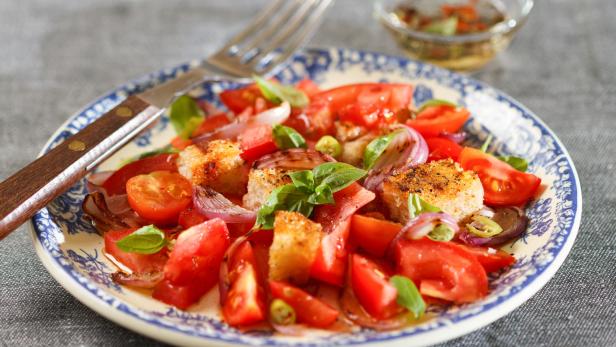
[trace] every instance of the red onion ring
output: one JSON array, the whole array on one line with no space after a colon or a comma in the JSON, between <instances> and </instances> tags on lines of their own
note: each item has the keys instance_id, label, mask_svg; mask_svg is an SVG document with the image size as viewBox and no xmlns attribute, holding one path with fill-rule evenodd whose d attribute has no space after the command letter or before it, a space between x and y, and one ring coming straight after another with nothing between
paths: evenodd
<instances>
[{"instance_id":1,"label":"red onion ring","mask_svg":"<svg viewBox=\"0 0 616 347\"><path fill-rule=\"evenodd\" d=\"M503 231L497 235L485 238L477 236L469 232L465 228L458 236L459 239L466 244L474 246L499 246L516 238L526 230L529 220L525 213L521 208L515 207L505 207L503 208L496 208L492 219L502 227Z\"/></svg>"},{"instance_id":2,"label":"red onion ring","mask_svg":"<svg viewBox=\"0 0 616 347\"><path fill-rule=\"evenodd\" d=\"M241 223L254 224L256 217L256 213L239 206L233 203L221 194L209 187L195 186L193 189L193 203L196 209L208 219L219 218L228 223Z\"/></svg>"},{"instance_id":3,"label":"red onion ring","mask_svg":"<svg viewBox=\"0 0 616 347\"><path fill-rule=\"evenodd\" d=\"M273 329L277 332L282 334L286 336L294 336L299 337L304 336L308 329L305 325L301 324L297 324L283 325L274 323L270 320L269 322Z\"/></svg>"},{"instance_id":4,"label":"red onion ring","mask_svg":"<svg viewBox=\"0 0 616 347\"><path fill-rule=\"evenodd\" d=\"M453 133L443 132L439 135L454 142L458 144L459 144L465 140L467 134L463 131L461 131L457 133Z\"/></svg>"},{"instance_id":5,"label":"red onion ring","mask_svg":"<svg viewBox=\"0 0 616 347\"><path fill-rule=\"evenodd\" d=\"M377 161L365 180L363 185L368 189L374 191L380 191L383 180L398 171L407 169L426 162L428 157L429 152L427 144L423 136L413 129L405 125L401 125L393 129L403 129L404 131L399 132L394 138L385 151Z\"/></svg>"},{"instance_id":6,"label":"red onion ring","mask_svg":"<svg viewBox=\"0 0 616 347\"><path fill-rule=\"evenodd\" d=\"M336 160L330 156L314 150L308 149L295 148L275 152L264 156L253 163L253 168L257 169L272 168L277 168L293 170L308 170L326 162L332 162Z\"/></svg>"},{"instance_id":7,"label":"red onion ring","mask_svg":"<svg viewBox=\"0 0 616 347\"><path fill-rule=\"evenodd\" d=\"M430 233L437 224L444 224L451 228L456 235L460 230L459 225L453 217L448 214L441 212L428 212L420 214L416 217L408 221L405 225L392 240L389 244L386 254L390 256L393 255L393 248L401 238L414 239L421 239Z\"/></svg>"},{"instance_id":8,"label":"red onion ring","mask_svg":"<svg viewBox=\"0 0 616 347\"><path fill-rule=\"evenodd\" d=\"M162 270L150 273L132 273L130 274L119 271L112 274L111 276L112 280L116 283L133 287L150 289L155 287L159 282L163 280L164 275Z\"/></svg>"},{"instance_id":9,"label":"red onion ring","mask_svg":"<svg viewBox=\"0 0 616 347\"><path fill-rule=\"evenodd\" d=\"M104 194L100 192L94 192L86 196L82 204L82 209L93 223L97 230L102 234L110 230L120 230L145 225L148 224L131 209L126 210L120 213L113 213L108 205ZM116 198L118 199L122 199L121 195ZM127 196L123 196L124 200Z\"/></svg>"},{"instance_id":10,"label":"red onion ring","mask_svg":"<svg viewBox=\"0 0 616 347\"><path fill-rule=\"evenodd\" d=\"M254 116L249 117L246 121L240 122L236 122L226 125L211 132L200 135L192 139L194 144L198 144L217 139L234 139L242 133L245 129L258 124L264 124L273 125L282 123L289 118L291 111L290 103L284 102L279 106L269 109Z\"/></svg>"}]
</instances>

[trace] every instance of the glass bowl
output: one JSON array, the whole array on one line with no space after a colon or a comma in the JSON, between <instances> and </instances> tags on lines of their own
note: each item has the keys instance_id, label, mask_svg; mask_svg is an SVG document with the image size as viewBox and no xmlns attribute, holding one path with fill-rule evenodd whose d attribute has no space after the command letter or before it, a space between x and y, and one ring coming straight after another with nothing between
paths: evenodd
<instances>
[{"instance_id":1,"label":"glass bowl","mask_svg":"<svg viewBox=\"0 0 616 347\"><path fill-rule=\"evenodd\" d=\"M454 70L463 71L470 71L479 69L490 61L499 53L508 47L518 29L524 24L534 5L534 0L491 0L492 4L501 11L505 19L484 32L447 36L410 29L405 25L393 11L399 4L412 4L420 8L427 8L432 11L439 8L444 4L466 4L469 0L378 0L375 4L375 16L392 34L401 48L412 58L430 63Z\"/></svg>"}]
</instances>

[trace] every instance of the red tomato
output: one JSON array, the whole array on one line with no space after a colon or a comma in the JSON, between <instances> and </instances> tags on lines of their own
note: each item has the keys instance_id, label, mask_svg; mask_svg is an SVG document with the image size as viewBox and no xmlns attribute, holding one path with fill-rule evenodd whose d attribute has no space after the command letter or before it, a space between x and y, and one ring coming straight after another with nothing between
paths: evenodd
<instances>
[{"instance_id":1,"label":"red tomato","mask_svg":"<svg viewBox=\"0 0 616 347\"><path fill-rule=\"evenodd\" d=\"M437 106L428 106L413 119L407 121L407 124L419 132L425 137L437 136L444 132L455 133L459 131L460 129L468 119L470 115L469 111L463 108L458 108L445 105L441 105Z\"/></svg>"},{"instance_id":2,"label":"red tomato","mask_svg":"<svg viewBox=\"0 0 616 347\"><path fill-rule=\"evenodd\" d=\"M524 204L532 198L540 185L541 179L532 174L520 172L512 167L508 164L489 154L485 153L478 149L465 147L460 154L459 159L460 165L466 170L471 170L477 173L482 183L484 191L484 200L486 204L496 206L519 205Z\"/></svg>"},{"instance_id":3,"label":"red tomato","mask_svg":"<svg viewBox=\"0 0 616 347\"><path fill-rule=\"evenodd\" d=\"M421 294L458 303L465 303L474 301L486 295L488 291L488 285L486 272L474 255L466 251L457 245L450 242L439 242L425 238L418 240L399 240L394 247L395 261L398 273L408 277L418 286Z\"/></svg>"},{"instance_id":4,"label":"red tomato","mask_svg":"<svg viewBox=\"0 0 616 347\"><path fill-rule=\"evenodd\" d=\"M254 108L257 98L264 98L259 88L256 84L251 84L245 87L237 89L232 89L221 92L219 96L223 104L231 111L237 114L249 107ZM268 108L272 106L268 101Z\"/></svg>"},{"instance_id":5,"label":"red tomato","mask_svg":"<svg viewBox=\"0 0 616 347\"><path fill-rule=\"evenodd\" d=\"M396 223L386 220L379 219L357 214L354 214L351 220L351 225L350 238L353 243L372 255L380 257L384 256L391 242L403 227L401 224Z\"/></svg>"},{"instance_id":6,"label":"red tomato","mask_svg":"<svg viewBox=\"0 0 616 347\"><path fill-rule=\"evenodd\" d=\"M256 259L250 242L244 242L235 252L229 264L230 268L229 279L231 284L230 289L224 302L222 310L225 321L232 326L241 326L255 324L265 319L265 313L264 294L260 286L258 281Z\"/></svg>"},{"instance_id":7,"label":"red tomato","mask_svg":"<svg viewBox=\"0 0 616 347\"><path fill-rule=\"evenodd\" d=\"M179 150L182 150L191 145L192 145L192 140L188 139L184 139L178 136L176 136L176 137L172 139L171 144L172 147Z\"/></svg>"},{"instance_id":8,"label":"red tomato","mask_svg":"<svg viewBox=\"0 0 616 347\"><path fill-rule=\"evenodd\" d=\"M296 86L296 88L302 91L310 98L311 98L315 95L321 92L321 91L317 84L313 81L309 79L306 79L299 81Z\"/></svg>"},{"instance_id":9,"label":"red tomato","mask_svg":"<svg viewBox=\"0 0 616 347\"><path fill-rule=\"evenodd\" d=\"M182 211L179 215L178 219L178 223L183 229L187 229L191 227L205 222L208 219L200 213L194 206L190 206Z\"/></svg>"},{"instance_id":10,"label":"red tomato","mask_svg":"<svg viewBox=\"0 0 616 347\"><path fill-rule=\"evenodd\" d=\"M192 201L192 186L190 182L180 174L167 171L156 171L151 173L142 175L135 176L129 179L126 185L127 195L129 204L137 214L143 218L158 224L167 225L177 222L180 212L188 207Z\"/></svg>"},{"instance_id":11,"label":"red tomato","mask_svg":"<svg viewBox=\"0 0 616 347\"><path fill-rule=\"evenodd\" d=\"M113 195L124 194L126 191L126 182L132 177L143 174L147 174L154 171L159 171L163 170L168 171L177 171L176 158L177 160L177 154L161 154L155 156L144 158L125 165L121 168L113 173L102 185L103 187L109 195Z\"/></svg>"},{"instance_id":12,"label":"red tomato","mask_svg":"<svg viewBox=\"0 0 616 347\"><path fill-rule=\"evenodd\" d=\"M403 84L367 83L343 86L329 90L313 96L316 101L326 100L330 107L332 113L339 116L343 120L349 120L361 125L373 127L383 123L391 123L396 120L395 113L401 109L407 109L411 102L413 89L411 85Z\"/></svg>"},{"instance_id":13,"label":"red tomato","mask_svg":"<svg viewBox=\"0 0 616 347\"><path fill-rule=\"evenodd\" d=\"M352 215L363 206L371 201L375 198L375 194L365 189L358 184L354 183L348 187L338 192L334 193L335 204L319 205L315 210L314 220L322 225L326 235L322 238L320 247L318 251L310 271L311 276L322 281L335 285L342 286L344 281L348 251L347 246Z\"/></svg>"},{"instance_id":14,"label":"red tomato","mask_svg":"<svg viewBox=\"0 0 616 347\"><path fill-rule=\"evenodd\" d=\"M264 155L277 151L278 149L274 141L272 130L272 126L264 124L258 124L247 129L239 136L240 146L243 152L239 155L246 161L251 162L258 159Z\"/></svg>"},{"instance_id":15,"label":"red tomato","mask_svg":"<svg viewBox=\"0 0 616 347\"><path fill-rule=\"evenodd\" d=\"M109 254L124 265L136 273L154 273L162 270L167 260L167 249L165 248L154 254L142 254L122 251L115 243L138 229L134 229L132 229L113 231L109 231L104 234L105 252Z\"/></svg>"},{"instance_id":16,"label":"red tomato","mask_svg":"<svg viewBox=\"0 0 616 347\"><path fill-rule=\"evenodd\" d=\"M515 257L500 249L497 249L485 247L476 247L464 245L458 245L468 252L472 254L476 257L479 262L484 268L487 273L498 271L502 269L510 266L514 264L516 260Z\"/></svg>"},{"instance_id":17,"label":"red tomato","mask_svg":"<svg viewBox=\"0 0 616 347\"><path fill-rule=\"evenodd\" d=\"M319 328L326 328L335 322L339 314L338 311L326 303L302 290L283 282L269 281L270 288L272 296L282 300L294 308L298 323L302 323Z\"/></svg>"},{"instance_id":18,"label":"red tomato","mask_svg":"<svg viewBox=\"0 0 616 347\"><path fill-rule=\"evenodd\" d=\"M462 151L462 147L458 144L448 139L439 137L433 137L431 138L426 138L426 140L429 150L428 162L438 160L450 158L455 161L457 161L461 151Z\"/></svg>"},{"instance_id":19,"label":"red tomato","mask_svg":"<svg viewBox=\"0 0 616 347\"><path fill-rule=\"evenodd\" d=\"M164 269L165 278L175 285L188 285L192 283L198 283L204 287L211 288L218 282L218 274L221 262L225 252L229 244L229 234L225 223L220 219L216 218L192 227L182 232L178 237Z\"/></svg>"},{"instance_id":20,"label":"red tomato","mask_svg":"<svg viewBox=\"0 0 616 347\"><path fill-rule=\"evenodd\" d=\"M389 276L387 276L383 268L368 259L357 254L351 256L350 272L351 270L351 284L355 295L362 306L369 314L379 319L386 319L391 317L398 313L399 307L396 302L397 298L397 290L389 281Z\"/></svg>"},{"instance_id":21,"label":"red tomato","mask_svg":"<svg viewBox=\"0 0 616 347\"><path fill-rule=\"evenodd\" d=\"M284 124L295 129L307 138L315 141L324 135L330 134L334 128L334 124L335 116L326 100L315 100L308 105L302 112L294 111Z\"/></svg>"},{"instance_id":22,"label":"red tomato","mask_svg":"<svg viewBox=\"0 0 616 347\"><path fill-rule=\"evenodd\" d=\"M209 289L209 288L198 283L194 283L184 286L172 284L169 280L165 279L155 286L152 293L152 297L163 302L177 307L184 310L188 308L199 300Z\"/></svg>"},{"instance_id":23,"label":"red tomato","mask_svg":"<svg viewBox=\"0 0 616 347\"><path fill-rule=\"evenodd\" d=\"M211 132L221 127L230 123L229 120L225 113L215 114L216 115L209 116L204 120L198 128L193 131L192 138L206 133Z\"/></svg>"}]
</instances>

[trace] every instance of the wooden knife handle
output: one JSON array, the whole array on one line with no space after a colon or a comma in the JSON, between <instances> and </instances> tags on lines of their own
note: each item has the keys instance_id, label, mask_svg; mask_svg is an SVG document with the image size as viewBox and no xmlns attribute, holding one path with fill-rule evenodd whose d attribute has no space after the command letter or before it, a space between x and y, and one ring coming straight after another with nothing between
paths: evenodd
<instances>
[{"instance_id":1,"label":"wooden knife handle","mask_svg":"<svg viewBox=\"0 0 616 347\"><path fill-rule=\"evenodd\" d=\"M0 241L53 199L86 175L93 165L98 163L152 122L161 114L162 110L149 104L136 96L130 96L114 108L89 125L19 171L0 184Z\"/></svg>"}]
</instances>

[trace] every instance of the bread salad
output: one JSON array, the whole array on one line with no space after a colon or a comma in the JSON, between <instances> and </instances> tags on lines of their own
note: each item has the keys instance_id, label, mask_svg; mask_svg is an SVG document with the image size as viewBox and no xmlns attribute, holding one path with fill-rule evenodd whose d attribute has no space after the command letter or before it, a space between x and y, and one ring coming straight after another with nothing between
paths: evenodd
<instances>
[{"instance_id":1,"label":"bread salad","mask_svg":"<svg viewBox=\"0 0 616 347\"><path fill-rule=\"evenodd\" d=\"M112 276L114 282L133 288L145 288L155 299L187 311L216 286L219 292L221 318L231 326L247 330L270 329L295 336L307 327L340 331L361 327L388 331L423 321L429 305L457 305L477 301L489 294L488 275L494 276L517 261L500 247L524 233L528 221L523 208L534 196L542 180L526 171L527 163L523 158L490 154L488 139L481 149L465 146L465 134L461 129L470 116L469 110L446 100L432 99L414 107L412 84L360 83L323 90L308 79L291 86L254 76L254 84L221 92L219 97L226 110L219 110L212 104L187 96L180 97L170 106L169 119L178 134L169 145L126 161L117 171L92 173L83 209L104 239L104 254L119 268Z\"/></svg>"}]
</instances>

